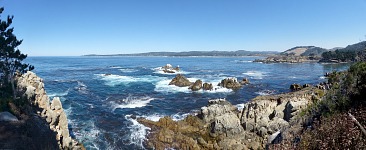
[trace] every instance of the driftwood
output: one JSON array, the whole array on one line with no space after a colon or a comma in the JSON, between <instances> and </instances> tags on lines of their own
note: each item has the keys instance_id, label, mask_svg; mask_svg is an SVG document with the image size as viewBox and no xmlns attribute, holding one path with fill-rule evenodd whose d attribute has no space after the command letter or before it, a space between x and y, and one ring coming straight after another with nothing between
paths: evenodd
<instances>
[{"instance_id":1,"label":"driftwood","mask_svg":"<svg viewBox=\"0 0 366 150\"><path fill-rule=\"evenodd\" d=\"M348 114L349 116L352 120L353 121L358 125L365 136L366 136L366 131L364 127L360 124L354 116L349 113Z\"/></svg>"}]
</instances>

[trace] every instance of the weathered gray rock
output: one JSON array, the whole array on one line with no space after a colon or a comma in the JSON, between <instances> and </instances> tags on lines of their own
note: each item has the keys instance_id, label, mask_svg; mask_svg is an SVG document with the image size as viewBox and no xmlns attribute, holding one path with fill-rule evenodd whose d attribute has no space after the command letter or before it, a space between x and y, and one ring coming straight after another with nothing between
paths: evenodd
<instances>
[{"instance_id":1,"label":"weathered gray rock","mask_svg":"<svg viewBox=\"0 0 366 150\"><path fill-rule=\"evenodd\" d=\"M19 121L17 118L17 117L10 113L6 111L4 112L0 112L0 121L10 122L14 122Z\"/></svg>"}]
</instances>

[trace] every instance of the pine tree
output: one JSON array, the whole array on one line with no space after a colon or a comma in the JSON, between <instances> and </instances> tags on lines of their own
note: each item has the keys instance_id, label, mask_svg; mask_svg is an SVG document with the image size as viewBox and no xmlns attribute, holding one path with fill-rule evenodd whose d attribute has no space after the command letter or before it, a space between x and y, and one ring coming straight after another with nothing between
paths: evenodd
<instances>
[{"instance_id":1,"label":"pine tree","mask_svg":"<svg viewBox=\"0 0 366 150\"><path fill-rule=\"evenodd\" d=\"M18 40L16 36L13 34L14 28L9 26L13 23L12 22L14 17L13 16L9 16L8 15L7 20L1 20L1 15L4 9L4 7L0 8L0 73L2 77L3 82L7 83L6 85L10 84L13 92L13 98L15 101L16 95L16 93L14 79L16 72L23 73L34 69L33 65L26 64L22 62L27 56L26 54L22 54L18 47L22 42L22 40Z\"/></svg>"}]
</instances>

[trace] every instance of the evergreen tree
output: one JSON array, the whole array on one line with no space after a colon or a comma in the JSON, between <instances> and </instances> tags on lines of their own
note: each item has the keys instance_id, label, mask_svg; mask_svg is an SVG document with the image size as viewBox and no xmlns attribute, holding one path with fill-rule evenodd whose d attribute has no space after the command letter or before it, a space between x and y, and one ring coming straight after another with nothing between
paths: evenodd
<instances>
[{"instance_id":1,"label":"evergreen tree","mask_svg":"<svg viewBox=\"0 0 366 150\"><path fill-rule=\"evenodd\" d=\"M29 70L29 71L34 69L33 65L26 64L22 62L27 56L26 54L22 54L18 47L22 42L22 40L18 40L14 34L13 35L14 28L9 26L12 24L13 16L8 16L6 20L1 20L1 15L4 9L4 7L0 8L0 73L2 76L2 81L11 86L13 93L13 99L15 99L16 95L14 79L16 72L23 73L24 73Z\"/></svg>"}]
</instances>

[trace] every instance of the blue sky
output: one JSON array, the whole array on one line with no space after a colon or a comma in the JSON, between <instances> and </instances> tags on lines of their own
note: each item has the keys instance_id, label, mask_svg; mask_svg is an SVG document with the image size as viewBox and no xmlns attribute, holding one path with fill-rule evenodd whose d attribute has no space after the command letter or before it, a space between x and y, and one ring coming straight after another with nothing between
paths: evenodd
<instances>
[{"instance_id":1,"label":"blue sky","mask_svg":"<svg viewBox=\"0 0 366 150\"><path fill-rule=\"evenodd\" d=\"M240 0L147 0L110 0L106 1L96 0L69 0L57 1L35 0L0 0L0 4L5 8L2 19L7 15L14 15L13 26L17 37L24 40L19 49L30 56L67 56L89 54L105 54L134 53L155 51L228 50L244 50L261 51L265 50L282 51L297 46L313 45L327 48L342 47L359 42L366 39L366 0L280 0L252 0L248 1Z\"/></svg>"}]
</instances>

